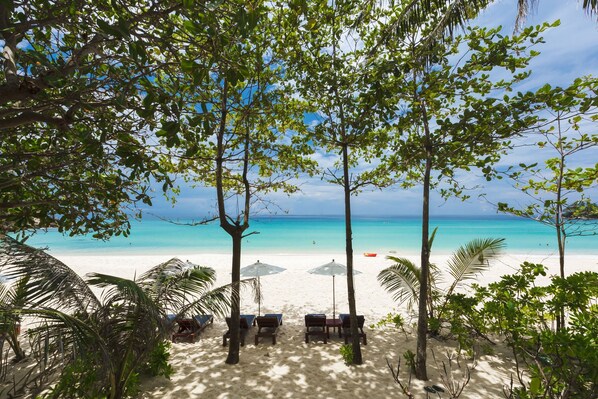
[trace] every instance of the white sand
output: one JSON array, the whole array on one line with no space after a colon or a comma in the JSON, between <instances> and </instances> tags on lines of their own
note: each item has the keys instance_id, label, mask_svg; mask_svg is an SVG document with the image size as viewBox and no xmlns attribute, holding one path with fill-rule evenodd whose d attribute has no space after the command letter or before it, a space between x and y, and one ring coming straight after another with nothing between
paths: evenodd
<instances>
[{"instance_id":1,"label":"white sand","mask_svg":"<svg viewBox=\"0 0 598 399\"><path fill-rule=\"evenodd\" d=\"M287 268L285 272L262 278L263 298L262 313L273 312L284 314L283 326L279 334L277 345L273 346L269 340L262 340L256 348L253 343L253 332L248 335L247 345L241 349L240 364L232 366L225 363L227 348L222 347L222 335L226 329L223 319L216 319L213 326L208 327L196 343L178 343L172 345L172 363L176 371L171 379L155 378L143 383L144 398L292 398L303 397L326 398L349 398L360 397L379 398L404 397L393 380L386 364L387 358L395 365L407 349L415 350L415 338L411 335L407 336L393 328L367 329L368 345L362 346L364 365L349 367L345 365L339 352L342 341L336 336L325 345L320 341L304 344L303 315L310 312L324 313L332 317L332 277L308 274L308 270L333 260L346 264L344 254L315 255L305 254L265 254L259 257L259 261ZM381 288L376 279L378 272L391 264L383 255L373 258L366 258L361 254L355 254L355 268L363 273L355 276L355 282L358 313L366 315L366 326L375 323L387 313L398 310L390 295ZM513 365L504 346L498 344L493 355L480 358L462 398L502 398L502 388L509 380ZM132 278L152 266L167 260L170 256L66 256L56 256L82 275L93 271ZM483 284L497 280L501 275L513 273L522 261L544 263L553 275L558 273L558 258L533 255L503 256L479 281ZM181 259L212 267L217 271L218 285L230 282L231 255L215 254L179 255ZM568 273L583 270L598 270L598 256L568 256L566 266ZM425 383L413 379L412 386L416 398L426 398L422 385L444 385L429 352L429 381ZM348 313L346 278L339 276L336 280L336 313ZM445 353L454 344L429 340L439 362L446 359ZM257 306L246 293L242 300L241 313L257 313ZM248 265L258 260L253 254L242 257L242 265ZM449 256L433 256L432 261L442 267ZM403 381L408 379L408 371L405 366L400 370ZM418 257L409 257L418 265ZM462 374L456 373L458 383Z\"/></svg>"}]
</instances>

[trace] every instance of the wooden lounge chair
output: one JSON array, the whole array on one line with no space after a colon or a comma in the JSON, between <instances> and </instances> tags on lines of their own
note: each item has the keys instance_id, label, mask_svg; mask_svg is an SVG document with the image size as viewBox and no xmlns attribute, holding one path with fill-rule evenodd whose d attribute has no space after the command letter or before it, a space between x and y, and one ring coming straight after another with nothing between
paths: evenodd
<instances>
[{"instance_id":1,"label":"wooden lounge chair","mask_svg":"<svg viewBox=\"0 0 598 399\"><path fill-rule=\"evenodd\" d=\"M176 327L176 332L172 336L172 341L175 342L179 340L183 341L194 342L195 338L210 324L213 323L213 315L197 315L190 319L174 319L173 323ZM172 315L168 315L166 320L171 320L173 319Z\"/></svg>"},{"instance_id":2,"label":"wooden lounge chair","mask_svg":"<svg viewBox=\"0 0 598 399\"><path fill-rule=\"evenodd\" d=\"M339 318L341 319L342 325L342 333L344 337L345 343L347 345L350 337L351 337L351 333L350 314L339 314ZM363 330L365 319L363 315L357 315L358 331L359 337L363 339L363 344L367 346L367 338L366 334Z\"/></svg>"},{"instance_id":3,"label":"wooden lounge chair","mask_svg":"<svg viewBox=\"0 0 598 399\"><path fill-rule=\"evenodd\" d=\"M282 325L282 314L266 314L263 316L256 318L258 329L258 331L255 336L255 344L257 347L258 343L259 337L272 337L272 343L276 345L276 338L279 327Z\"/></svg>"},{"instance_id":4,"label":"wooden lounge chair","mask_svg":"<svg viewBox=\"0 0 598 399\"><path fill-rule=\"evenodd\" d=\"M249 330L255 323L255 319L256 319L255 315L240 315L240 334L241 346L244 346L245 342L245 338ZM228 331L223 335L223 346L226 346L231 335L230 332L232 324L231 317L226 317L226 322L228 327Z\"/></svg>"},{"instance_id":5,"label":"wooden lounge chair","mask_svg":"<svg viewBox=\"0 0 598 399\"><path fill-rule=\"evenodd\" d=\"M176 328L176 332L172 336L172 342L177 342L177 340L190 342L194 342L196 334L196 330L195 325L193 319L176 319L175 322Z\"/></svg>"},{"instance_id":6,"label":"wooden lounge chair","mask_svg":"<svg viewBox=\"0 0 598 399\"><path fill-rule=\"evenodd\" d=\"M324 343L327 344L326 319L326 314L306 314L305 317L305 324L306 328L305 337L305 342L309 344L309 337L314 336L323 338Z\"/></svg>"}]
</instances>

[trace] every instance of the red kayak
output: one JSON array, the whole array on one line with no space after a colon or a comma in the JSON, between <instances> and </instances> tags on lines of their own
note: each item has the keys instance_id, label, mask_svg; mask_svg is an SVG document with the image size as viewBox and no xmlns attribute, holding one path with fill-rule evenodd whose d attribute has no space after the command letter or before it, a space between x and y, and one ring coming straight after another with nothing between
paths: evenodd
<instances>
[{"instance_id":1,"label":"red kayak","mask_svg":"<svg viewBox=\"0 0 598 399\"><path fill-rule=\"evenodd\" d=\"M377 255L377 253L370 253L367 252L363 254L365 255L363 256L368 257L376 257Z\"/></svg>"}]
</instances>

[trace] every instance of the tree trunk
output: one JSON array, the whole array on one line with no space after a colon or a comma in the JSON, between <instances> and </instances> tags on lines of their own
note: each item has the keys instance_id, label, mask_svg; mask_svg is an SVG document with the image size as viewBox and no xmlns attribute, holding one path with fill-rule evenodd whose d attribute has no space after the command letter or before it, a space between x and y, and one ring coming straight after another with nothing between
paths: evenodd
<instances>
[{"instance_id":1,"label":"tree trunk","mask_svg":"<svg viewBox=\"0 0 598 399\"><path fill-rule=\"evenodd\" d=\"M230 338L228 355L226 361L227 364L236 364L239 362L240 340L240 275L241 253L242 233L242 229L237 229L231 234L233 247L232 260L232 274L231 281L232 285L231 300L231 315Z\"/></svg>"},{"instance_id":2,"label":"tree trunk","mask_svg":"<svg viewBox=\"0 0 598 399\"><path fill-rule=\"evenodd\" d=\"M429 210L430 188L430 178L432 166L432 160L433 152L425 102L421 100L422 121L424 129L425 137L424 146L425 144L426 158L423 185L422 224L421 268L420 281L420 287L418 307L418 318L416 360L416 365L415 373L417 378L421 380L428 380L426 367L427 357L428 310L428 296L430 288L430 279L429 258L430 254L429 241Z\"/></svg>"},{"instance_id":3,"label":"tree trunk","mask_svg":"<svg viewBox=\"0 0 598 399\"><path fill-rule=\"evenodd\" d=\"M555 227L557 238L557 242L559 254L559 261L560 277L564 279L565 277L565 239L563 217L562 194L562 186L564 175L564 166L565 158L563 154L562 146L558 146L561 152L561 156L559 168L559 174L557 179L556 196ZM556 318L556 324L557 331L561 330L564 326L564 321L565 317L563 308L558 310L558 314ZM560 136L559 138L559 144L561 144Z\"/></svg>"},{"instance_id":4,"label":"tree trunk","mask_svg":"<svg viewBox=\"0 0 598 399\"><path fill-rule=\"evenodd\" d=\"M358 330L354 283L353 278L353 259L352 236L351 207L351 192L349 171L348 164L348 145L343 142L343 172L344 190L345 212L346 243L347 271L347 282L351 332L352 340L353 363L358 365L363 363Z\"/></svg>"},{"instance_id":5,"label":"tree trunk","mask_svg":"<svg viewBox=\"0 0 598 399\"><path fill-rule=\"evenodd\" d=\"M423 189L422 230L421 263L420 288L418 307L417 349L416 360L416 368L415 373L417 378L421 380L428 380L426 367L427 355L428 310L429 270L429 257L430 253L429 246L429 207L430 185L431 161L430 156L426 160Z\"/></svg>"},{"instance_id":6,"label":"tree trunk","mask_svg":"<svg viewBox=\"0 0 598 399\"><path fill-rule=\"evenodd\" d=\"M555 222L555 227L557 238L557 242L559 253L559 261L560 277L564 279L565 277L565 240L563 216L562 194L565 165L565 151L562 140L560 118L558 119L558 146L557 148L560 154L560 160L556 185L556 199ZM556 319L557 325L557 331L562 329L564 326L564 321L565 317L563 307L558 312Z\"/></svg>"}]
</instances>

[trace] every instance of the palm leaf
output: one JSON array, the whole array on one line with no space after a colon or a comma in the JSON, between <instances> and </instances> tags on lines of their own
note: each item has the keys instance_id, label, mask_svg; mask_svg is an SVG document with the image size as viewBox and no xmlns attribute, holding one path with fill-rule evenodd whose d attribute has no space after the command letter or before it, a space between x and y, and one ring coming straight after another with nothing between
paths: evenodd
<instances>
[{"instance_id":1,"label":"palm leaf","mask_svg":"<svg viewBox=\"0 0 598 399\"><path fill-rule=\"evenodd\" d=\"M27 283L24 288L27 291L29 306L34 307L45 307L68 311L75 311L79 313L86 313L100 305L99 301L81 277L61 261L40 250L19 242L6 235L0 238L0 255L1 263L9 276L17 279L28 278Z\"/></svg>"},{"instance_id":2,"label":"palm leaf","mask_svg":"<svg viewBox=\"0 0 598 399\"><path fill-rule=\"evenodd\" d=\"M451 257L448 262L448 272L454 280L447 292L447 296L451 294L459 283L466 280L475 278L477 274L482 272L488 269L490 265L488 261L500 255L501 251L504 247L504 239L474 239L465 245L460 247Z\"/></svg>"},{"instance_id":3,"label":"palm leaf","mask_svg":"<svg viewBox=\"0 0 598 399\"><path fill-rule=\"evenodd\" d=\"M384 43L393 38L402 38L414 30L423 27L427 27L426 32L426 36L423 40L425 47L429 46L435 41L443 40L444 33L452 36L455 28L465 26L468 20L472 19L482 10L490 4L493 0L456 0L452 1L440 0L410 0L403 3L403 7L401 12L396 19L389 24L380 35L381 39L380 42Z\"/></svg>"},{"instance_id":4,"label":"palm leaf","mask_svg":"<svg viewBox=\"0 0 598 399\"><path fill-rule=\"evenodd\" d=\"M386 258L395 262L395 264L383 270L379 273L377 278L382 287L387 291L393 295L393 299L399 303L399 305L407 301L407 305L410 310L418 300L420 283L420 269L408 259L390 256Z\"/></svg>"},{"instance_id":5,"label":"palm leaf","mask_svg":"<svg viewBox=\"0 0 598 399\"><path fill-rule=\"evenodd\" d=\"M88 284L103 288L108 288L103 297L105 302L103 308L117 306L125 307L129 305L141 310L141 312L145 313L145 317L158 319L161 312L159 306L135 281L115 276L98 273L90 273L87 277Z\"/></svg>"},{"instance_id":6,"label":"palm leaf","mask_svg":"<svg viewBox=\"0 0 598 399\"><path fill-rule=\"evenodd\" d=\"M102 353L106 356L107 351L107 346L103 337L99 334L94 323L90 323L90 319L82 320L75 316L50 308L38 308L36 309L23 309L22 314L35 317L36 321L32 328L28 329L28 335L33 336L40 335L45 337L56 348L61 347L65 352L69 352L74 356L86 353Z\"/></svg>"}]
</instances>

